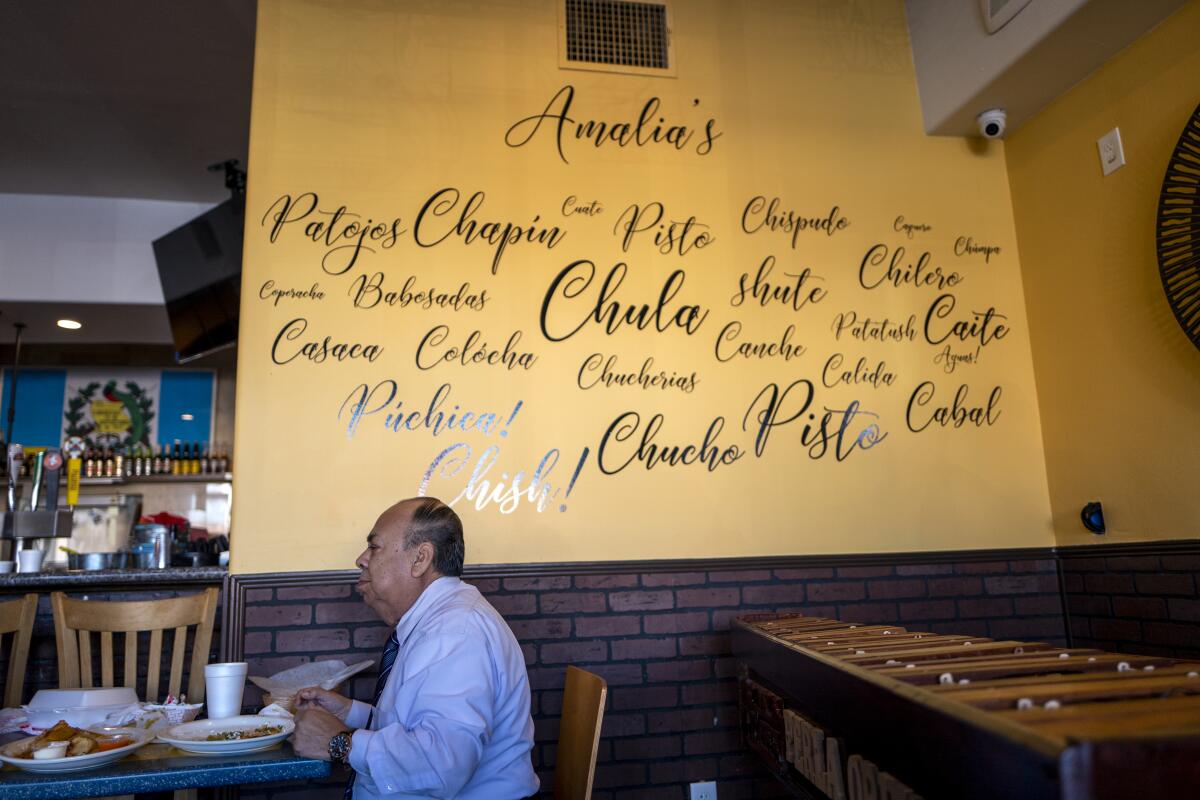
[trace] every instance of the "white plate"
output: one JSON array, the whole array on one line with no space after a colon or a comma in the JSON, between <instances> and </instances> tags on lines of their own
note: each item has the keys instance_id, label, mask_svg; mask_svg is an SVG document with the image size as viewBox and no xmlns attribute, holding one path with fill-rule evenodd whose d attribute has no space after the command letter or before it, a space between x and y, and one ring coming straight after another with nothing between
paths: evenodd
<instances>
[{"instance_id":1,"label":"white plate","mask_svg":"<svg viewBox=\"0 0 1200 800\"><path fill-rule=\"evenodd\" d=\"M0 761L10 764L25 771L37 773L69 773L92 769L113 763L123 758L156 738L151 732L128 728L96 726L87 728L90 732L121 736L132 739L132 743L124 747L97 753L52 759L34 759L16 758L6 755L8 749L17 743L11 743L0 749Z\"/></svg>"},{"instance_id":2,"label":"white plate","mask_svg":"<svg viewBox=\"0 0 1200 800\"><path fill-rule=\"evenodd\" d=\"M278 717L247 715L213 720L207 719L177 725L158 735L158 739L183 751L200 755L226 755L252 753L269 749L291 735L295 726L292 720ZM208 735L230 731L249 731L264 725L282 726L280 733L248 739L241 739L208 741Z\"/></svg>"}]
</instances>

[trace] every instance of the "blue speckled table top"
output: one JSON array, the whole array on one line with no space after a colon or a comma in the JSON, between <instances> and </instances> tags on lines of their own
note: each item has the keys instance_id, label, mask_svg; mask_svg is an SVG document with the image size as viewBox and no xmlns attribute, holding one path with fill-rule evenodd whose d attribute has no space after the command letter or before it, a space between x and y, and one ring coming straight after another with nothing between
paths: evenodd
<instances>
[{"instance_id":1,"label":"blue speckled table top","mask_svg":"<svg viewBox=\"0 0 1200 800\"><path fill-rule=\"evenodd\" d=\"M111 796L179 789L297 780L325 777L330 774L330 763L296 756L288 742L262 753L216 758L186 755L164 744L154 743L144 747L128 758L103 768L70 774L39 774L21 771L9 766L0 771L0 796L7 800L52 800Z\"/></svg>"}]
</instances>

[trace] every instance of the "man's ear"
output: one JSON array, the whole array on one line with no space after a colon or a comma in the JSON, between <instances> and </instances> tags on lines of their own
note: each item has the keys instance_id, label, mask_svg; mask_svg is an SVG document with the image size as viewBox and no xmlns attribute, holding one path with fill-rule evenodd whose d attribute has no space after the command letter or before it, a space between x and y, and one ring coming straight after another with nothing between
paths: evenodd
<instances>
[{"instance_id":1,"label":"man's ear","mask_svg":"<svg viewBox=\"0 0 1200 800\"><path fill-rule=\"evenodd\" d=\"M423 576L432 569L435 550L431 542L425 541L418 545L416 549L416 556L413 562L411 574L413 578L419 578Z\"/></svg>"}]
</instances>

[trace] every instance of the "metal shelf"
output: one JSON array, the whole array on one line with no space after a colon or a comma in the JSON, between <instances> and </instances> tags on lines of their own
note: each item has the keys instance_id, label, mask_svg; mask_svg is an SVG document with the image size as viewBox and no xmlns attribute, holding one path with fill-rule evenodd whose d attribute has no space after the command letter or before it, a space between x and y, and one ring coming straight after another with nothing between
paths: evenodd
<instances>
[{"instance_id":1,"label":"metal shelf","mask_svg":"<svg viewBox=\"0 0 1200 800\"><path fill-rule=\"evenodd\" d=\"M95 485L163 484L204 483L230 483L233 479L232 472L220 473L199 474L191 475L163 475L116 477L82 477L80 481L82 486ZM65 483L65 479L61 482Z\"/></svg>"},{"instance_id":2,"label":"metal shelf","mask_svg":"<svg viewBox=\"0 0 1200 800\"><path fill-rule=\"evenodd\" d=\"M146 484L183 484L206 483L231 483L234 475L230 472L189 475L163 475L116 477L80 477L80 486L112 486ZM23 484L28 485L32 481L28 476L20 479ZM64 475L60 480L60 486L66 486L66 479Z\"/></svg>"}]
</instances>

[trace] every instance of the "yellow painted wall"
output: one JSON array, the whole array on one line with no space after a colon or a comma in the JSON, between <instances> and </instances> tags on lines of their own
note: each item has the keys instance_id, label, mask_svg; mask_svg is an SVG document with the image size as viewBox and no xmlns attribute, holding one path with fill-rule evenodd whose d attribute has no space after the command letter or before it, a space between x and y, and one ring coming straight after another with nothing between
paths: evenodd
<instances>
[{"instance_id":1,"label":"yellow painted wall","mask_svg":"<svg viewBox=\"0 0 1200 800\"><path fill-rule=\"evenodd\" d=\"M1039 394L1055 532L1059 544L1197 537L1200 524L1200 352L1185 337L1168 307L1158 273L1154 241L1157 204L1166 165L1185 123L1200 100L1200 3L1192 2L1051 105L1008 139L1007 154ZM1120 128L1128 165L1102 178L1095 141L1116 125ZM1101 499L1110 533L1096 538L1081 527L1078 513L1085 502Z\"/></svg>"},{"instance_id":2,"label":"yellow painted wall","mask_svg":"<svg viewBox=\"0 0 1200 800\"><path fill-rule=\"evenodd\" d=\"M466 521L469 561L478 563L919 550L1049 545L1052 539L1039 421L1003 148L923 135L901 1L824 2L696 0L674 3L675 78L559 69L555 39L558 17L552 0L448 2L262 0L259 5L238 384L234 571L348 568L378 512L393 500L425 491L453 502ZM592 146L567 123L559 157L551 123L505 135L516 122L542 113L568 84L573 89L571 119L634 123L653 97L650 123L685 126L694 137L680 149L661 143ZM672 271L685 273L668 315L687 302L708 313L692 330L623 327L610 336L586 315L604 277L619 262L628 267L615 299L653 307ZM389 430L384 409L348 429L356 388L389 380L404 413L425 408L442 383L450 386L443 410L498 415L490 431ZM942 291L932 285L862 288L859 267L874 245L906 249L901 270L929 253L926 268L961 277L931 322L930 338L941 339L955 320L988 327L935 346L926 341L923 321ZM564 235L553 249L523 241L509 247L493 271L494 247L453 236L428 248L476 190L486 193L474 219L559 227ZM519 349L537 357L530 369L448 363L421 370L414 363L420 342L439 324L451 329L439 352L476 331L495 349L520 330ZM353 306L354 283L379 271L388 290L412 278L417 289L487 291L482 311ZM699 444L715 423L718 447L742 454L732 464L618 467L658 413L657 446ZM397 228L340 275L350 251L310 240L303 227L340 207ZM657 370L698 378L693 389L580 388L578 373L593 352L616 357L618 371L636 371L649 357ZM621 247L622 212L656 202L668 219L706 226L710 245L660 253L651 227ZM773 256L776 287L809 268L805 289L821 288L819 303L733 304L739 284ZM759 195L805 217L837 216L849 226L827 232L743 231L744 210ZM718 361L714 351L722 329L740 322L739 342L778 342L791 325L799 357ZM556 460L542 504L537 491L496 503L470 481L481 459L496 458L482 478L492 487L530 476L547 455ZM911 341L864 341L835 332L839 313L898 323L913 319ZM303 341L324 338L381 345L376 361L293 359ZM927 426L936 406L950 406L961 385L966 406L992 406L988 420L911 431L907 409L918 392L911 426ZM850 371L859 359L894 376L892 384L823 383L827 360L840 353ZM556 274L579 260L595 263L596 278L551 295L546 338L538 317ZM762 392L794 385L760 454L755 446ZM636 433L605 448L606 475L598 458L607 429L627 411L639 415ZM462 193L449 217L420 217L422 206L446 186ZM271 230L290 196L289 220L304 210L308 192L318 195L317 211ZM281 290L319 287L321 298L273 297L266 282ZM833 435L855 402L838 459ZM568 197L601 213L563 215ZM825 446L808 429L830 418ZM289 322L304 318L301 338L288 340ZM925 229L897 231L898 216ZM703 146L707 126L720 137Z\"/></svg>"}]
</instances>

